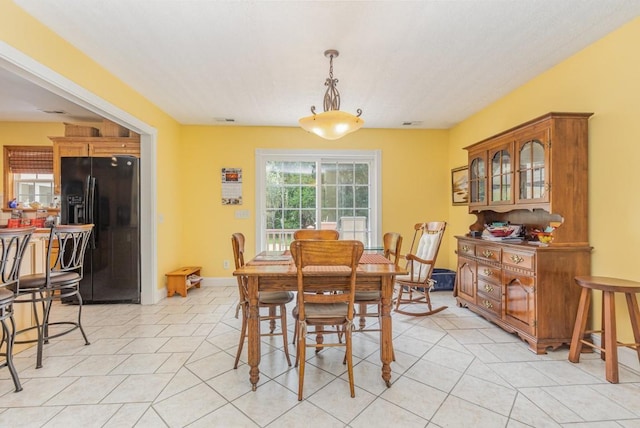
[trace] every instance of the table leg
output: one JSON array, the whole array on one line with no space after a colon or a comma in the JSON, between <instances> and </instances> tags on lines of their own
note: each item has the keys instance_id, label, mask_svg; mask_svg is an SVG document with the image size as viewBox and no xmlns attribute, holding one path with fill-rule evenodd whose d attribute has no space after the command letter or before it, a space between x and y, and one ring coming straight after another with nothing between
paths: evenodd
<instances>
[{"instance_id":1,"label":"table leg","mask_svg":"<svg viewBox=\"0 0 640 428\"><path fill-rule=\"evenodd\" d=\"M381 325L380 340L382 371L382 377L388 387L391 387L391 369L390 364L393 358L392 333L392 327L391 308L394 282L392 277L382 277L381 292Z\"/></svg>"},{"instance_id":2,"label":"table leg","mask_svg":"<svg viewBox=\"0 0 640 428\"><path fill-rule=\"evenodd\" d=\"M249 276L248 281L248 297L249 301L248 322L248 363L250 367L250 381L252 385L252 390L255 391L259 380L259 365L261 356L260 345L260 321L259 304L258 295L259 297L258 277L254 276Z\"/></svg>"}]
</instances>

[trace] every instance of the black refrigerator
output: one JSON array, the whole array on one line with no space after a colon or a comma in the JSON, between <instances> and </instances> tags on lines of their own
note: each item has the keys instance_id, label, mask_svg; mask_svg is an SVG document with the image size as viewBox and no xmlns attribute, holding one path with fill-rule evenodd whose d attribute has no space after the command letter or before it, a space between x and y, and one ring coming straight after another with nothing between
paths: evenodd
<instances>
[{"instance_id":1,"label":"black refrigerator","mask_svg":"<svg viewBox=\"0 0 640 428\"><path fill-rule=\"evenodd\" d=\"M140 275L140 182L139 159L131 156L114 156L110 157L61 157L61 224L95 224L86 252L83 270L85 276L80 284L80 293L85 303L139 303L141 286Z\"/></svg>"}]
</instances>

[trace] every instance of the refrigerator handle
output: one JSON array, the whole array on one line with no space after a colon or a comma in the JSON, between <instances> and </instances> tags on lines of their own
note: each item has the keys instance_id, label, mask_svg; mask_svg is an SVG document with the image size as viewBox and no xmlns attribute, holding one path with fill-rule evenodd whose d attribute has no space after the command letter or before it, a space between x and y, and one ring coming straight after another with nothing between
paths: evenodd
<instances>
[{"instance_id":1,"label":"refrigerator handle","mask_svg":"<svg viewBox=\"0 0 640 428\"><path fill-rule=\"evenodd\" d=\"M95 208L96 178L91 176L89 177L88 196L88 202L86 206L87 216L87 223L94 224L93 232L91 235L91 241L90 245L92 249L96 249L96 243L98 240L98 229L95 224Z\"/></svg>"}]
</instances>

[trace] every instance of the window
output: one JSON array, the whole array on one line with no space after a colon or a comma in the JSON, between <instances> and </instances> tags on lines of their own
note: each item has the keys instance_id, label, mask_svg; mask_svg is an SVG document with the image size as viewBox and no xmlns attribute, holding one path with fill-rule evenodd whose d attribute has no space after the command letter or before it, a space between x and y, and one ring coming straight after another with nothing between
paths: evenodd
<instances>
[{"instance_id":1,"label":"window","mask_svg":"<svg viewBox=\"0 0 640 428\"><path fill-rule=\"evenodd\" d=\"M38 202L45 206L51 206L53 202L53 152L52 147L40 146L4 146L4 207L8 207L8 202L15 198L17 203L22 203L26 205L33 202Z\"/></svg>"},{"instance_id":2,"label":"window","mask_svg":"<svg viewBox=\"0 0 640 428\"><path fill-rule=\"evenodd\" d=\"M357 239L362 241L366 247L376 247L380 241L379 173L380 151L301 151L258 150L256 155L257 163L256 185L257 193L257 251L287 249L295 230L303 228L328 229L339 229L342 239Z\"/></svg>"}]
</instances>

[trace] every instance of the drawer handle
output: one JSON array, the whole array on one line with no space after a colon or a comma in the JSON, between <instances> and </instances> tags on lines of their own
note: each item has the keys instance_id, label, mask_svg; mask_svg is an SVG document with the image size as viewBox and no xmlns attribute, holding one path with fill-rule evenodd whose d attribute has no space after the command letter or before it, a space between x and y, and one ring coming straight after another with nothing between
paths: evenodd
<instances>
[{"instance_id":1,"label":"drawer handle","mask_svg":"<svg viewBox=\"0 0 640 428\"><path fill-rule=\"evenodd\" d=\"M524 258L523 258L518 255L514 255L516 254L510 256L510 260L515 263L518 264L524 261Z\"/></svg>"},{"instance_id":2,"label":"drawer handle","mask_svg":"<svg viewBox=\"0 0 640 428\"><path fill-rule=\"evenodd\" d=\"M493 272L489 269L484 269L483 272L484 275L487 276L492 276L493 274Z\"/></svg>"},{"instance_id":3,"label":"drawer handle","mask_svg":"<svg viewBox=\"0 0 640 428\"><path fill-rule=\"evenodd\" d=\"M493 308L493 304L489 301L485 300L484 299L483 304L487 309L489 309Z\"/></svg>"},{"instance_id":4,"label":"drawer handle","mask_svg":"<svg viewBox=\"0 0 640 428\"><path fill-rule=\"evenodd\" d=\"M492 251L488 250L484 250L482 253L482 255L486 258L490 258L492 257L494 253Z\"/></svg>"},{"instance_id":5,"label":"drawer handle","mask_svg":"<svg viewBox=\"0 0 640 428\"><path fill-rule=\"evenodd\" d=\"M491 292L495 289L493 287L488 284L486 284L485 283L484 288L487 292Z\"/></svg>"},{"instance_id":6,"label":"drawer handle","mask_svg":"<svg viewBox=\"0 0 640 428\"><path fill-rule=\"evenodd\" d=\"M466 245L463 245L462 247L462 251L466 253L468 253L470 251L470 247Z\"/></svg>"}]
</instances>

